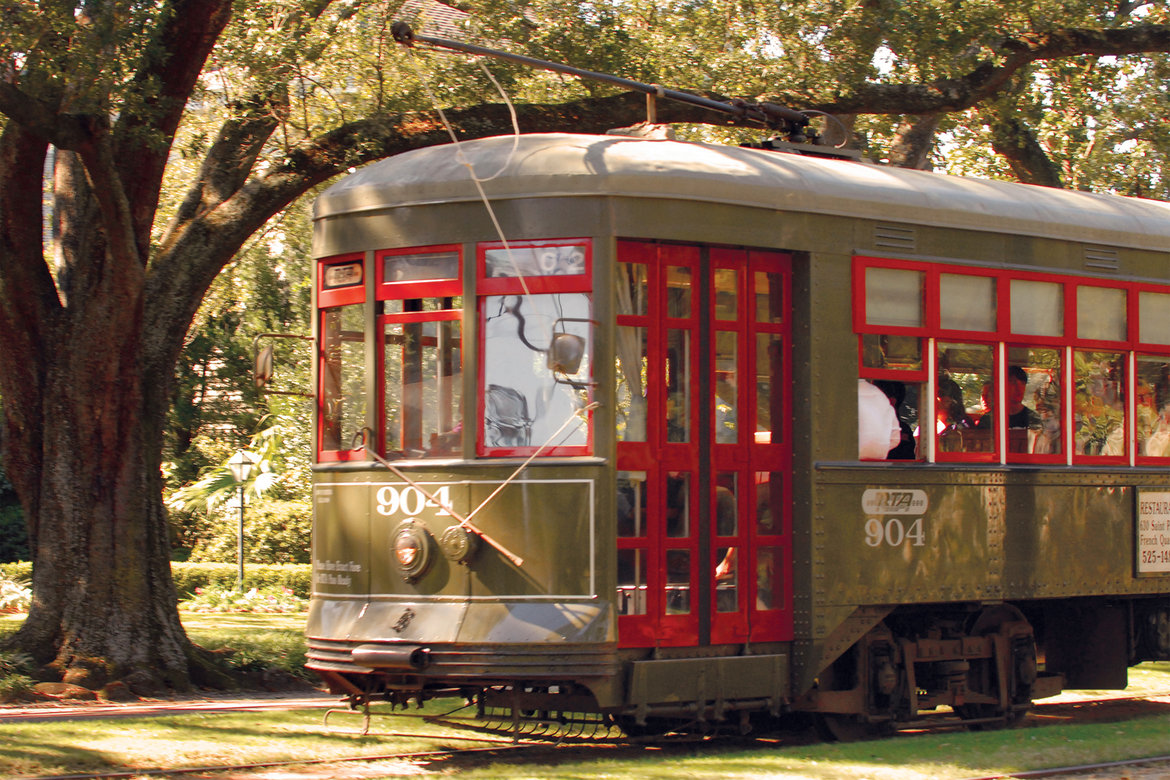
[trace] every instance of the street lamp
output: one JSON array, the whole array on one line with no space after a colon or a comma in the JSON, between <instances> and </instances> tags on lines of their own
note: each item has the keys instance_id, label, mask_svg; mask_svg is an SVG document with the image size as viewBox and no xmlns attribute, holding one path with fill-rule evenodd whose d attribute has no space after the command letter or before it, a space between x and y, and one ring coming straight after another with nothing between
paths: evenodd
<instances>
[{"instance_id":1,"label":"street lamp","mask_svg":"<svg viewBox=\"0 0 1170 780\"><path fill-rule=\"evenodd\" d=\"M245 483L256 462L255 456L248 451L240 450L229 459L228 466L239 489L238 557L238 580L237 587L239 591L243 592L244 568L244 530L245 508Z\"/></svg>"}]
</instances>

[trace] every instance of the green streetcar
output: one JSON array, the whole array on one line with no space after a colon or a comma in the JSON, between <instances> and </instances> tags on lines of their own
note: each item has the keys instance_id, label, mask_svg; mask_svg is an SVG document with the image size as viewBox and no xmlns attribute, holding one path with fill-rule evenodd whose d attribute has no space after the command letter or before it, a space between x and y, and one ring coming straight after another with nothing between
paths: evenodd
<instances>
[{"instance_id":1,"label":"green streetcar","mask_svg":"<svg viewBox=\"0 0 1170 780\"><path fill-rule=\"evenodd\" d=\"M1170 657L1170 212L1164 203L945 176L798 153L607 136L551 134L492 138L406 153L357 171L321 195L315 209L316 463L309 667L357 705L382 696L397 702L460 693L513 713L594 713L632 732L811 712L836 735L891 729L947 711L974 724L1009 722L1061 688L1124 688L1129 664Z\"/></svg>"}]
</instances>

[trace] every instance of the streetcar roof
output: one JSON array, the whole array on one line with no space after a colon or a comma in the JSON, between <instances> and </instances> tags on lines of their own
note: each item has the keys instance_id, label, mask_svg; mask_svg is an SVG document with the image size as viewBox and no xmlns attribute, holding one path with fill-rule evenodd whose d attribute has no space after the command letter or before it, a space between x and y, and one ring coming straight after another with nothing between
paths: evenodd
<instances>
[{"instance_id":1,"label":"streetcar roof","mask_svg":"<svg viewBox=\"0 0 1170 780\"><path fill-rule=\"evenodd\" d=\"M388 208L480 199L468 167L475 171L488 198L572 197L592 195L696 200L792 212L801 212L1032 236L1162 251L1170 249L1170 203L972 178L748 148L613 136L558 134L487 137L454 145L435 146L408 152L368 165L328 188L315 203L315 219Z\"/></svg>"}]
</instances>

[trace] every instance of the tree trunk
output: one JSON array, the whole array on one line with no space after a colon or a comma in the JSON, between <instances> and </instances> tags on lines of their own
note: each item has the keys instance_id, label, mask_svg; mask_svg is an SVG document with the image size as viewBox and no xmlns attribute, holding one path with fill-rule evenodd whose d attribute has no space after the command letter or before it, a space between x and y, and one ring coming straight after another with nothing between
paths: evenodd
<instances>
[{"instance_id":1,"label":"tree trunk","mask_svg":"<svg viewBox=\"0 0 1170 780\"><path fill-rule=\"evenodd\" d=\"M28 381L3 385L8 430L20 429L24 435L4 437L13 482L25 503L33 563L33 600L27 621L11 642L39 662L43 674L95 689L122 679L137 693L146 694L165 688L183 689L189 686L188 660L193 654L179 621L169 562L169 546L160 472L161 436L171 372L143 365L144 275L143 263L115 261L100 224L98 200L74 154L60 154L57 160L54 223L57 254L57 300L41 308L34 340L23 358L36 366ZM151 333L149 338L176 340L172 334Z\"/></svg>"},{"instance_id":2,"label":"tree trunk","mask_svg":"<svg viewBox=\"0 0 1170 780\"><path fill-rule=\"evenodd\" d=\"M132 372L117 391L101 393L75 383L51 381L45 399L47 420L81 421L77 424L51 425L46 432L41 483L42 504L35 522L37 529L33 574L34 600L27 621L13 641L42 665L43 674L98 690L112 680L122 680L136 693L147 696L164 688L187 689L189 644L179 621L170 569L167 525L161 499L158 463L147 463L146 452L155 451L134 428L114 441L104 441L102 418L112 415L130 422L141 414L141 401ZM92 345L67 347L70 352L88 351Z\"/></svg>"}]
</instances>

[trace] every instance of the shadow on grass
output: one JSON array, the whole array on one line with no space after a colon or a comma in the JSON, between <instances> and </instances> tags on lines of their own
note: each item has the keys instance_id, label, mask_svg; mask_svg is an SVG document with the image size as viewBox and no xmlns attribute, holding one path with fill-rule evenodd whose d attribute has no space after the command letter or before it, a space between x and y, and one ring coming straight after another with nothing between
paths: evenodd
<instances>
[{"instance_id":1,"label":"shadow on grass","mask_svg":"<svg viewBox=\"0 0 1170 780\"><path fill-rule=\"evenodd\" d=\"M51 772L74 772L129 768L118 762L107 753L70 742L46 742L36 735L24 734L6 734L0 745L0 776L7 777L19 775L41 775Z\"/></svg>"}]
</instances>

